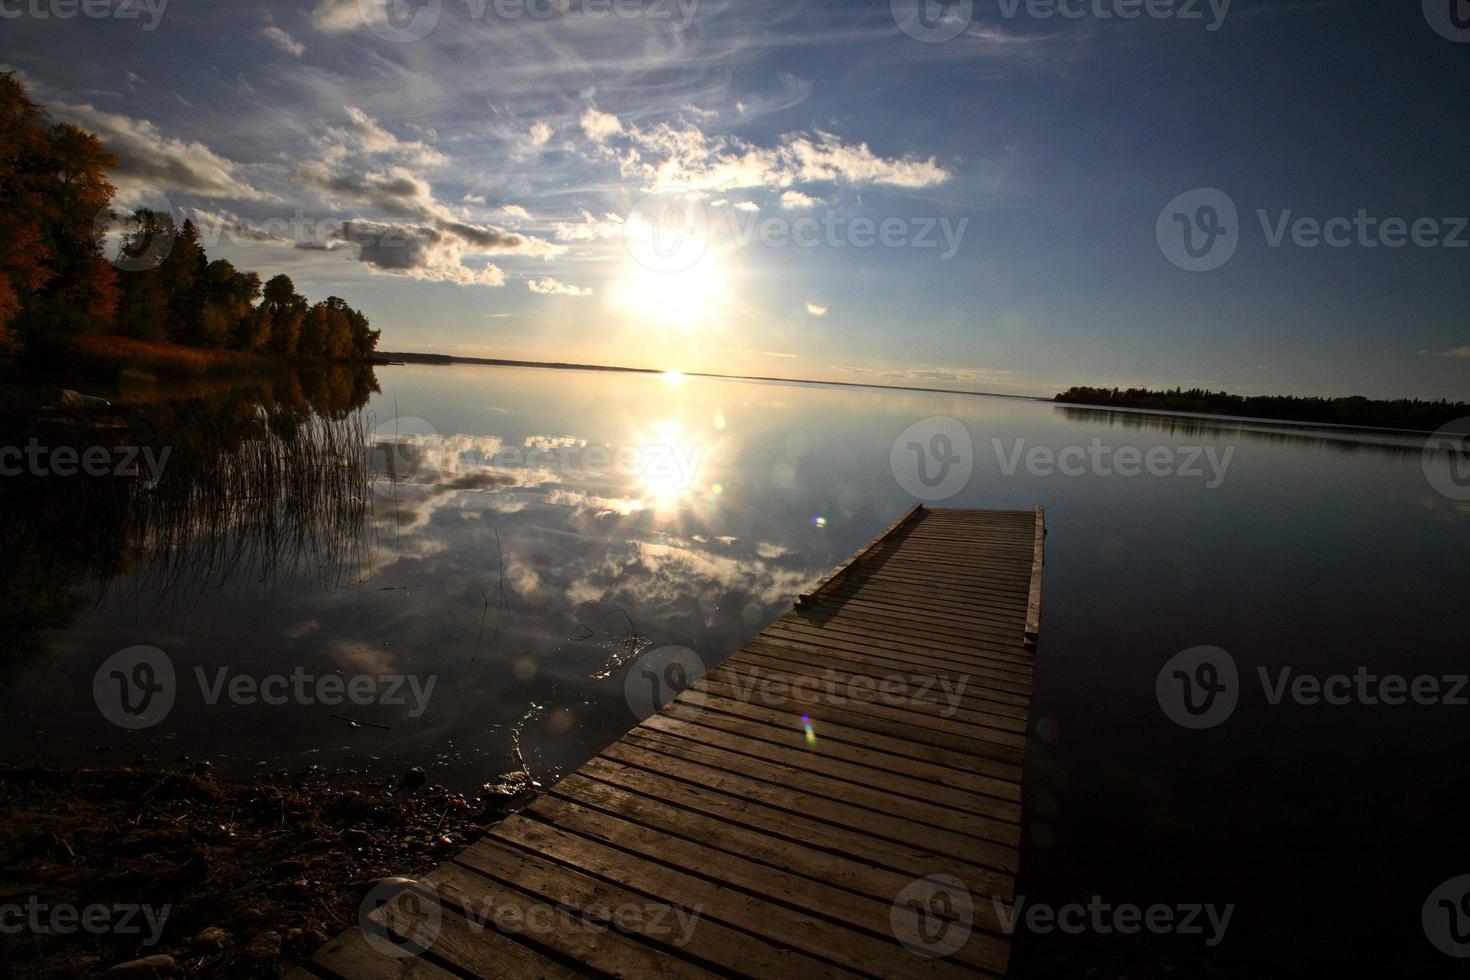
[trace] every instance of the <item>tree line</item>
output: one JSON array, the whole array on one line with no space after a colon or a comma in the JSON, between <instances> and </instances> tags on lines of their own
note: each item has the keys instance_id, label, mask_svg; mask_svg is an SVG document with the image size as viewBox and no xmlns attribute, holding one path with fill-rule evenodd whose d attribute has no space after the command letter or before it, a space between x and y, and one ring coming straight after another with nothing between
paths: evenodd
<instances>
[{"instance_id":1,"label":"tree line","mask_svg":"<svg viewBox=\"0 0 1470 980\"><path fill-rule=\"evenodd\" d=\"M1055 396L1055 401L1081 405L1133 408L1201 414L1230 415L1311 423L1433 431L1450 422L1470 415L1470 404L1445 400L1431 401L1416 399L1375 400L1360 396L1329 398L1293 396L1243 396L1197 388L1164 390L1075 387Z\"/></svg>"},{"instance_id":2,"label":"tree line","mask_svg":"<svg viewBox=\"0 0 1470 980\"><path fill-rule=\"evenodd\" d=\"M116 189L107 177L117 161L97 136L71 124L52 122L11 73L0 73L0 360L29 348L57 348L79 335L114 335L207 348L309 358L346 359L370 357L379 339L365 315L336 296L314 304L296 292L293 281L283 273L263 283L257 273L238 270L226 259L208 259L197 227L189 220L176 227L172 214L144 209L125 215L119 252L111 261L105 253L105 233Z\"/></svg>"}]
</instances>

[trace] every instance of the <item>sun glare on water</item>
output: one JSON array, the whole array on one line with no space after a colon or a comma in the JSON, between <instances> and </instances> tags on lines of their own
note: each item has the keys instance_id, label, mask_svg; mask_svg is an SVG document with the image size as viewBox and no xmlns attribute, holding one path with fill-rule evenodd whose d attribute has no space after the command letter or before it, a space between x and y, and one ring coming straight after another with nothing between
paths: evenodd
<instances>
[{"instance_id":1,"label":"sun glare on water","mask_svg":"<svg viewBox=\"0 0 1470 980\"><path fill-rule=\"evenodd\" d=\"M640 449L640 457L645 463L641 478L642 497L658 512L672 511L694 491L706 448L701 441L686 433L682 422L674 419L650 423Z\"/></svg>"}]
</instances>

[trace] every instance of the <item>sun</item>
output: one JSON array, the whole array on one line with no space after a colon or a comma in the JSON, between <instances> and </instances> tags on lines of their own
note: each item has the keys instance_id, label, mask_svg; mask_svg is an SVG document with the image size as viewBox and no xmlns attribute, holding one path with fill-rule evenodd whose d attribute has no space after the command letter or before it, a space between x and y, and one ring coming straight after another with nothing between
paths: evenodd
<instances>
[{"instance_id":1,"label":"sun","mask_svg":"<svg viewBox=\"0 0 1470 980\"><path fill-rule=\"evenodd\" d=\"M632 324L695 331L707 329L720 324L729 306L729 272L721 257L711 250L688 268L676 271L655 271L629 259L607 291L609 306Z\"/></svg>"}]
</instances>

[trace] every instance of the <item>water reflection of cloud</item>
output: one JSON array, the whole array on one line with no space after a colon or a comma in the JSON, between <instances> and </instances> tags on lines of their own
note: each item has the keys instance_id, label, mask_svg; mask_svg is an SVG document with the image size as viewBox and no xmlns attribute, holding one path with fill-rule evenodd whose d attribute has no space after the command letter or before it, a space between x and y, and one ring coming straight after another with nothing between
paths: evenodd
<instances>
[{"instance_id":1,"label":"water reflection of cloud","mask_svg":"<svg viewBox=\"0 0 1470 980\"><path fill-rule=\"evenodd\" d=\"M644 501L626 497L610 497L594 495L581 491L563 488L551 491L546 497L546 503L556 506L566 506L579 515L590 515L597 518L615 515L621 517L625 517L644 511L647 506Z\"/></svg>"},{"instance_id":2,"label":"water reflection of cloud","mask_svg":"<svg viewBox=\"0 0 1470 980\"><path fill-rule=\"evenodd\" d=\"M378 676L397 672L395 658L392 653L380 645L376 646L365 641L339 639L331 642L327 648L328 655L339 665L350 672Z\"/></svg>"},{"instance_id":3,"label":"water reflection of cloud","mask_svg":"<svg viewBox=\"0 0 1470 980\"><path fill-rule=\"evenodd\" d=\"M380 540L379 572L434 556L437 566L486 562L484 548L503 547L516 593L555 592L578 605L615 601L653 607L687 604L694 596L698 605L730 604L736 617L751 603L767 605L788 601L811 578L812 568L786 545L763 539L741 548L738 536L699 534L701 517L690 497L672 501L679 519L671 519L667 499L649 500L636 476L604 470L540 465L548 452L564 465L595 442L577 435L529 435L517 442L542 456L505 450L513 441L497 436L410 436L419 455L412 501L379 509L379 527L392 528L392 540ZM675 421L649 425L660 436L677 435ZM523 458L534 465L515 466Z\"/></svg>"}]
</instances>

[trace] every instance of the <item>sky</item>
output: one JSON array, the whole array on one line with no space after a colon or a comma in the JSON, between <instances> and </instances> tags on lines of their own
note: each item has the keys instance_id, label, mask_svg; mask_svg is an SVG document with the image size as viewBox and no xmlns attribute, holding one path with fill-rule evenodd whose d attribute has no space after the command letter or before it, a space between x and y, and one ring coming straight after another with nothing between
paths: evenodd
<instances>
[{"instance_id":1,"label":"sky","mask_svg":"<svg viewBox=\"0 0 1470 980\"><path fill-rule=\"evenodd\" d=\"M386 349L1048 395L1072 385L1204 386L1236 392L1470 399L1470 0L595 0L310 0L264 4L162 0L0 0L0 66L15 71L53 116L99 133L118 158L119 204L167 207L201 225L209 254L270 276L284 271L310 299L338 294L368 314Z\"/></svg>"}]
</instances>

